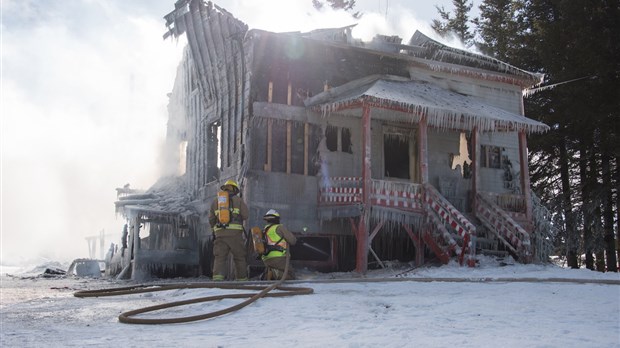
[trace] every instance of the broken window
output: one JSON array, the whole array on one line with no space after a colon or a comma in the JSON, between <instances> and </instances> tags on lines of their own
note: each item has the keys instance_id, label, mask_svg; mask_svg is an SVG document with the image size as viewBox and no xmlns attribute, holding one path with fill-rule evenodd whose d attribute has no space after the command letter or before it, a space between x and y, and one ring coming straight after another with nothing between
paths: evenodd
<instances>
[{"instance_id":1,"label":"broken window","mask_svg":"<svg viewBox=\"0 0 620 348\"><path fill-rule=\"evenodd\" d=\"M409 154L410 150L409 137L398 134L393 134L384 134L384 173L385 177L393 178L410 179L410 158Z\"/></svg>"},{"instance_id":2,"label":"broken window","mask_svg":"<svg viewBox=\"0 0 620 348\"><path fill-rule=\"evenodd\" d=\"M218 139L221 138L221 126L219 120L208 125L206 160L207 164L207 172L206 170L207 182L219 180L219 169L221 166L221 144Z\"/></svg>"},{"instance_id":3,"label":"broken window","mask_svg":"<svg viewBox=\"0 0 620 348\"><path fill-rule=\"evenodd\" d=\"M344 128L344 126L341 130L341 148L342 152L344 152L352 154L351 130L348 128Z\"/></svg>"},{"instance_id":4,"label":"broken window","mask_svg":"<svg viewBox=\"0 0 620 348\"><path fill-rule=\"evenodd\" d=\"M305 148L304 123L298 122L291 122L291 173L296 174L304 174L304 154Z\"/></svg>"},{"instance_id":5,"label":"broken window","mask_svg":"<svg viewBox=\"0 0 620 348\"><path fill-rule=\"evenodd\" d=\"M328 125L325 132L326 142L327 149L332 152L338 151L338 128L334 126Z\"/></svg>"},{"instance_id":6,"label":"broken window","mask_svg":"<svg viewBox=\"0 0 620 348\"><path fill-rule=\"evenodd\" d=\"M272 126L271 155L272 160L271 165L271 170L275 172L287 172L287 128L282 121L275 121Z\"/></svg>"},{"instance_id":7,"label":"broken window","mask_svg":"<svg viewBox=\"0 0 620 348\"><path fill-rule=\"evenodd\" d=\"M341 152L352 153L351 129L343 127L339 129L339 127L328 125L325 132L326 142L326 146L328 150L332 152L339 151L339 146Z\"/></svg>"},{"instance_id":8,"label":"broken window","mask_svg":"<svg viewBox=\"0 0 620 348\"><path fill-rule=\"evenodd\" d=\"M318 150L319 144L322 140L321 133L321 127L316 125L308 124L308 147L306 161L307 166L308 170L307 175L311 176L315 176L317 174L320 167L319 153Z\"/></svg>"},{"instance_id":9,"label":"broken window","mask_svg":"<svg viewBox=\"0 0 620 348\"><path fill-rule=\"evenodd\" d=\"M501 151L500 147L496 146L486 145L481 145L481 153L480 166L488 168L494 168L501 169Z\"/></svg>"}]
</instances>

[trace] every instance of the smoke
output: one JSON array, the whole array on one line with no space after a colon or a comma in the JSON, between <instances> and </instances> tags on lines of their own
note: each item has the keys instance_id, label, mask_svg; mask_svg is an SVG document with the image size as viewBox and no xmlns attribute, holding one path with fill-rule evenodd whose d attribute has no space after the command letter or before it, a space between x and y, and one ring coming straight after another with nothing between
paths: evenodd
<instances>
[{"instance_id":1,"label":"smoke","mask_svg":"<svg viewBox=\"0 0 620 348\"><path fill-rule=\"evenodd\" d=\"M44 259L65 260L89 256L86 237L97 235L103 230L108 234L106 244L120 241L123 220L115 216L113 203L116 199L116 188L128 183L137 188L148 188L159 177L156 153L165 137L167 94L171 88L183 45L161 40L165 29L162 16L174 6L167 1L159 1L159 7L148 1L143 8L138 1L130 7L121 1L78 1L66 2L4 1L2 5L2 184L1 261L5 264ZM149 14L147 5L160 11L155 15Z\"/></svg>"}]
</instances>

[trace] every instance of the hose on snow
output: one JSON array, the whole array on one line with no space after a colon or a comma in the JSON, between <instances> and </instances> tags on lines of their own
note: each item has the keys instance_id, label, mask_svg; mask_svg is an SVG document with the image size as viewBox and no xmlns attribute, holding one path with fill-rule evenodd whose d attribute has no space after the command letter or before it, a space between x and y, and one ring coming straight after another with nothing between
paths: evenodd
<instances>
[{"instance_id":1,"label":"hose on snow","mask_svg":"<svg viewBox=\"0 0 620 348\"><path fill-rule=\"evenodd\" d=\"M118 318L120 322L131 324L162 324L181 323L209 319L236 311L250 304L263 297L279 297L309 294L313 293L313 288L282 286L288 273L290 256L287 252L284 274L281 279L268 286L245 284L221 283L216 282L202 283L171 284L154 286L150 285L143 285L95 290L87 290L75 292L73 296L82 298L89 297L100 297L173 290L178 289L215 288L237 290L251 290L256 292L233 294L226 294L165 303L158 305L146 307L121 313ZM248 298L247 300L227 308L198 315L170 318L140 318L134 317L140 314L176 307L199 303L234 298ZM273 290L279 290L280 292L269 293Z\"/></svg>"}]
</instances>

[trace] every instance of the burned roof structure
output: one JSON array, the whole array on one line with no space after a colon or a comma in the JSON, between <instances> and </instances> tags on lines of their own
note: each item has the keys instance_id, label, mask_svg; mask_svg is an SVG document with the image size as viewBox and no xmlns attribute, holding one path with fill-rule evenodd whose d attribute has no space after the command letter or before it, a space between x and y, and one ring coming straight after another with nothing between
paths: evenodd
<instances>
[{"instance_id":1,"label":"burned roof structure","mask_svg":"<svg viewBox=\"0 0 620 348\"><path fill-rule=\"evenodd\" d=\"M186 36L188 43L170 96L168 131L168 162L185 165L175 179L165 179L145 194L119 196L117 208L128 220L129 244L123 254L122 265L161 276L189 266L195 274L211 276L213 234L205 219L206 210L223 180L236 179L251 212L248 227L262 225L262 216L268 209L277 209L288 228L315 250L296 246L292 248L293 265L325 270L366 272L367 268L385 266L385 261L414 262L419 265L431 259L446 263L453 258L464 265L475 266L479 253L506 254L526 263L544 256L530 241L537 231L529 182L526 135L548 131L548 126L524 116L522 91L541 82L542 77L489 57L449 47L416 32L405 45L398 36L377 35L370 43L352 37L354 26L282 33L253 29L216 4L199 0L179 0L165 18L168 29L163 38ZM139 232L144 225L149 225L148 242Z\"/></svg>"}]
</instances>

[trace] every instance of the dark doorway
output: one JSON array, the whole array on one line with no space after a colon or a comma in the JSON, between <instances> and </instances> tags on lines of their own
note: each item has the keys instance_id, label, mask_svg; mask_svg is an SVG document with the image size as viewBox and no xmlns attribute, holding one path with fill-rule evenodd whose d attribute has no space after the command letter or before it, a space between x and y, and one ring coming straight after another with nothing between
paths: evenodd
<instances>
[{"instance_id":1,"label":"dark doorway","mask_svg":"<svg viewBox=\"0 0 620 348\"><path fill-rule=\"evenodd\" d=\"M406 179L410 179L410 173L409 138L402 135L390 134L384 134L384 173L385 177Z\"/></svg>"}]
</instances>

